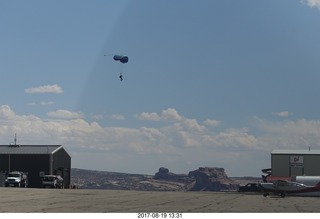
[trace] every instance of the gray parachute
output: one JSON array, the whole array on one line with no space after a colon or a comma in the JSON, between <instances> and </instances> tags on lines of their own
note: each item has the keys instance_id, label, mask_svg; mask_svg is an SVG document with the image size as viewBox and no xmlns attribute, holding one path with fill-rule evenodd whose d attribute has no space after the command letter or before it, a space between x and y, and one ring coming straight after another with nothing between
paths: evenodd
<instances>
[{"instance_id":1,"label":"gray parachute","mask_svg":"<svg viewBox=\"0 0 320 219\"><path fill-rule=\"evenodd\" d=\"M129 59L128 60L128 56L120 55L113 55L113 58L115 61L118 61L124 64L127 63ZM123 81L122 70L120 70L120 74L119 77L121 81ZM106 56L112 56L111 54L107 55L103 55Z\"/></svg>"},{"instance_id":2,"label":"gray parachute","mask_svg":"<svg viewBox=\"0 0 320 219\"><path fill-rule=\"evenodd\" d=\"M118 55L114 55L113 58L115 61L120 61L122 63L127 63L128 61L128 56Z\"/></svg>"}]
</instances>

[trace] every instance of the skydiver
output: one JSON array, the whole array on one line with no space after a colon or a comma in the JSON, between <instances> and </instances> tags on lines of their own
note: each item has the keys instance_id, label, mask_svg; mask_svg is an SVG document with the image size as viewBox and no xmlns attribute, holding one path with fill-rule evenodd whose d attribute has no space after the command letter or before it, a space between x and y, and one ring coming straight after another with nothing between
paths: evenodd
<instances>
[{"instance_id":1,"label":"skydiver","mask_svg":"<svg viewBox=\"0 0 320 219\"><path fill-rule=\"evenodd\" d=\"M123 81L123 77L121 72L119 77L120 79L120 81Z\"/></svg>"}]
</instances>

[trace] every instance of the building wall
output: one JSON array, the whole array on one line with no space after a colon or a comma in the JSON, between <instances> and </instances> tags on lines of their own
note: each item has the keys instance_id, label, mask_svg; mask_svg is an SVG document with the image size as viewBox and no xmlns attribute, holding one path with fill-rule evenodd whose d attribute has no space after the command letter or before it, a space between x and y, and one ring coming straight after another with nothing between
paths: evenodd
<instances>
[{"instance_id":1,"label":"building wall","mask_svg":"<svg viewBox=\"0 0 320 219\"><path fill-rule=\"evenodd\" d=\"M320 155L318 154L304 154L300 155L294 154L273 154L272 153L271 158L272 176L295 176L299 175L314 176L320 176Z\"/></svg>"},{"instance_id":2,"label":"building wall","mask_svg":"<svg viewBox=\"0 0 320 219\"><path fill-rule=\"evenodd\" d=\"M52 161L52 174L57 175L61 175L64 180L64 184L65 188L69 188L71 179L71 158L66 151L62 148L60 150L53 154Z\"/></svg>"},{"instance_id":3,"label":"building wall","mask_svg":"<svg viewBox=\"0 0 320 219\"><path fill-rule=\"evenodd\" d=\"M8 168L9 170L8 165L9 167L8 162L9 164L8 154L0 154L0 171L7 172L8 172Z\"/></svg>"},{"instance_id":4,"label":"building wall","mask_svg":"<svg viewBox=\"0 0 320 219\"><path fill-rule=\"evenodd\" d=\"M0 156L0 171L4 171L7 173L10 171L19 171L26 172L28 173L29 187L41 187L42 181L41 183L40 172L48 172L49 170L49 155L45 155L29 154L25 155L21 154L3 154L1 155Z\"/></svg>"},{"instance_id":5,"label":"building wall","mask_svg":"<svg viewBox=\"0 0 320 219\"><path fill-rule=\"evenodd\" d=\"M271 161L272 175L275 176L289 176L289 156L287 155L273 155L275 154L271 155Z\"/></svg>"},{"instance_id":6,"label":"building wall","mask_svg":"<svg viewBox=\"0 0 320 219\"><path fill-rule=\"evenodd\" d=\"M320 176L320 155L304 155L305 159L304 160L304 174L308 176Z\"/></svg>"},{"instance_id":7,"label":"building wall","mask_svg":"<svg viewBox=\"0 0 320 219\"><path fill-rule=\"evenodd\" d=\"M69 188L70 183L71 179L71 158L65 150L61 148L53 154L0 154L0 172L8 173L10 171L20 171L28 173L29 187L34 188L42 188L42 182L40 174L58 174L62 176L64 180L64 184L65 188Z\"/></svg>"}]
</instances>

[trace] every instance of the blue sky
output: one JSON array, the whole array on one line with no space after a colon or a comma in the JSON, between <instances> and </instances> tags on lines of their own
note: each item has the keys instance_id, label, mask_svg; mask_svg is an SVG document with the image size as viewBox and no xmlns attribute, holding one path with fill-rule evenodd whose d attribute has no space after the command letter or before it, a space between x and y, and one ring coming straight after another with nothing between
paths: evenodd
<instances>
[{"instance_id":1,"label":"blue sky","mask_svg":"<svg viewBox=\"0 0 320 219\"><path fill-rule=\"evenodd\" d=\"M320 61L320 1L316 0L257 0L203 0L199 1L189 0L164 1L142 0L132 1L128 0L106 1L98 0L14 1L0 1L0 72L2 76L0 102L0 144L9 144L17 133L19 144L62 144L72 157L72 167L79 168L136 173L154 174L162 166L175 173L185 173L203 166L224 167L228 176L261 176L261 169L270 167L270 154L273 149L320 149L320 105L319 101ZM129 62L125 64L115 61L107 55L121 54L129 56ZM123 82L119 80L120 71L124 78Z\"/></svg>"}]
</instances>

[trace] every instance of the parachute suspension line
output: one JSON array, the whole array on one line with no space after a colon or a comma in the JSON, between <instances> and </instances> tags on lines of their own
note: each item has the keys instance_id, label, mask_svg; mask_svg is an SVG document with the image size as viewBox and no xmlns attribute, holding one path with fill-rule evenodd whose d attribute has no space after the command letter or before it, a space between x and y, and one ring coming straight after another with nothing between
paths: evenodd
<instances>
[{"instance_id":1,"label":"parachute suspension line","mask_svg":"<svg viewBox=\"0 0 320 219\"><path fill-rule=\"evenodd\" d=\"M128 56L120 55L107 54L103 56L113 56L114 61L118 61L120 65L119 67L120 69L119 68L120 76L119 74L120 81L123 81L123 75L122 77L123 67L124 69L123 64L124 64L128 62L129 60Z\"/></svg>"},{"instance_id":2,"label":"parachute suspension line","mask_svg":"<svg viewBox=\"0 0 320 219\"><path fill-rule=\"evenodd\" d=\"M119 63L119 68L118 66L119 71L119 75L120 81L123 81L123 77L122 73L124 72L124 65L121 63Z\"/></svg>"}]
</instances>

